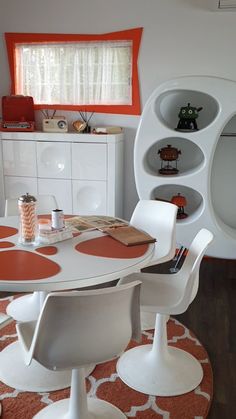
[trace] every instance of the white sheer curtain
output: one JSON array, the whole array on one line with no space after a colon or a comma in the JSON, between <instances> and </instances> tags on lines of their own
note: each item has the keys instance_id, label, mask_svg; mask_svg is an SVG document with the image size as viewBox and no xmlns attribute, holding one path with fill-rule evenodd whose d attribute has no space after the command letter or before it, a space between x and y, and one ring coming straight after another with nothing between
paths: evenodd
<instances>
[{"instance_id":1,"label":"white sheer curtain","mask_svg":"<svg viewBox=\"0 0 236 419\"><path fill-rule=\"evenodd\" d=\"M79 105L130 105L132 102L132 41L103 41L101 42L86 42L58 44L40 44L18 45L16 49L16 93L33 96L35 104L56 104Z\"/></svg>"}]
</instances>

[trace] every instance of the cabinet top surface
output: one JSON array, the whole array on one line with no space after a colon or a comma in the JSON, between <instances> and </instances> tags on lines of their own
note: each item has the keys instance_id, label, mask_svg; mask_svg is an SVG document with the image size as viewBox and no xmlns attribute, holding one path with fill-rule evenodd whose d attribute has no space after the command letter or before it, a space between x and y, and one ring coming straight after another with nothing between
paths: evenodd
<instances>
[{"instance_id":1,"label":"cabinet top surface","mask_svg":"<svg viewBox=\"0 0 236 419\"><path fill-rule=\"evenodd\" d=\"M8 132L0 132L0 139L5 140L17 140L30 141L34 140L39 141L49 141L62 142L69 141L67 142L100 143L115 143L123 141L124 137L122 133L120 134L79 134L75 132L61 133L48 133L39 131L29 132Z\"/></svg>"}]
</instances>

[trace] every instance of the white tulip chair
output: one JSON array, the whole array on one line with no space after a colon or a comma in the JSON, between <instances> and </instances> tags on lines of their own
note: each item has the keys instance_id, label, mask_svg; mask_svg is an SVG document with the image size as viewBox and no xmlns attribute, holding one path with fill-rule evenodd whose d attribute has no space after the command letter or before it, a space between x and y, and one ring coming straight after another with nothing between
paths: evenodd
<instances>
[{"instance_id":1,"label":"white tulip chair","mask_svg":"<svg viewBox=\"0 0 236 419\"><path fill-rule=\"evenodd\" d=\"M150 266L163 263L169 261L174 257L176 249L176 219L178 207L172 203L156 200L140 200L135 208L130 221L130 224L137 228L144 230L152 236L156 238L155 249L152 259L147 266ZM155 314L148 312L141 308L141 324L142 330L147 330L155 328ZM142 282L145 277L150 274L146 272L140 272L138 277L135 273L135 278L139 277L139 278Z\"/></svg>"},{"instance_id":2,"label":"white tulip chair","mask_svg":"<svg viewBox=\"0 0 236 419\"><path fill-rule=\"evenodd\" d=\"M72 370L72 376L70 398L61 400L51 404L40 411L34 418L39 419L64 419L125 419L126 417L117 407L103 400L86 396L86 392L84 367L93 362L97 364L116 358L124 351L131 338L140 339L140 289L141 281L135 281L125 285L94 290L52 293L47 296L37 322L17 323L18 338L22 346L26 365L30 365L33 359L37 361L49 370Z\"/></svg>"},{"instance_id":3,"label":"white tulip chair","mask_svg":"<svg viewBox=\"0 0 236 419\"><path fill-rule=\"evenodd\" d=\"M151 395L160 396L174 396L184 394L191 391L199 385L203 377L203 370L198 360L189 353L183 350L168 345L167 334L166 315L177 315L185 312L196 294L196 287L198 287L199 270L202 258L207 248L213 240L213 234L206 229L202 229L197 234L191 244L184 262L180 270L175 274L148 274L142 276L141 299L141 309L156 314L156 322L154 334L153 344L138 346L125 352L118 361L117 368L118 374L123 381L130 387L140 392ZM123 284L132 281L136 278L140 279L140 274L129 276L120 280L118 284Z\"/></svg>"}]
</instances>

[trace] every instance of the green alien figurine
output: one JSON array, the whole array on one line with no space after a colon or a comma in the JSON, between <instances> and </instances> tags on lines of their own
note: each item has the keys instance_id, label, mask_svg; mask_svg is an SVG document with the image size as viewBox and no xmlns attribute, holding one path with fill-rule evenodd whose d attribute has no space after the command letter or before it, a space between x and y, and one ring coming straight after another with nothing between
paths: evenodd
<instances>
[{"instance_id":1,"label":"green alien figurine","mask_svg":"<svg viewBox=\"0 0 236 419\"><path fill-rule=\"evenodd\" d=\"M198 108L189 106L191 105L188 102L188 106L184 107L181 107L178 115L179 119L178 125L176 129L176 130L183 131L193 131L198 130L196 120L198 117L198 112L199 112L204 108L200 107Z\"/></svg>"}]
</instances>

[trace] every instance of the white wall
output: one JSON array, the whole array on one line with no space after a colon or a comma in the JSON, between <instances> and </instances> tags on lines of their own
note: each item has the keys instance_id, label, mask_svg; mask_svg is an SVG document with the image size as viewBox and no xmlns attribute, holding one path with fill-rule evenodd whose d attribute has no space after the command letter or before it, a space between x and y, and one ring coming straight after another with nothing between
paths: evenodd
<instances>
[{"instance_id":1,"label":"white wall","mask_svg":"<svg viewBox=\"0 0 236 419\"><path fill-rule=\"evenodd\" d=\"M0 28L2 35L0 42L0 69L1 73L0 96L10 93L10 84L6 51L3 36L4 32L90 33L102 33L143 26L144 27L139 59L139 70L142 106L152 92L162 81L178 76L189 75L213 75L236 80L236 56L235 51L236 29L236 12L214 12L211 8L212 0L166 0L29 0L0 0ZM136 129L140 118L136 116L96 114L91 121L94 124L116 124L124 127L126 139L125 150L125 217L129 217L138 198L136 192L133 174L133 147ZM78 118L78 113L66 114L70 121Z\"/></svg>"}]
</instances>

